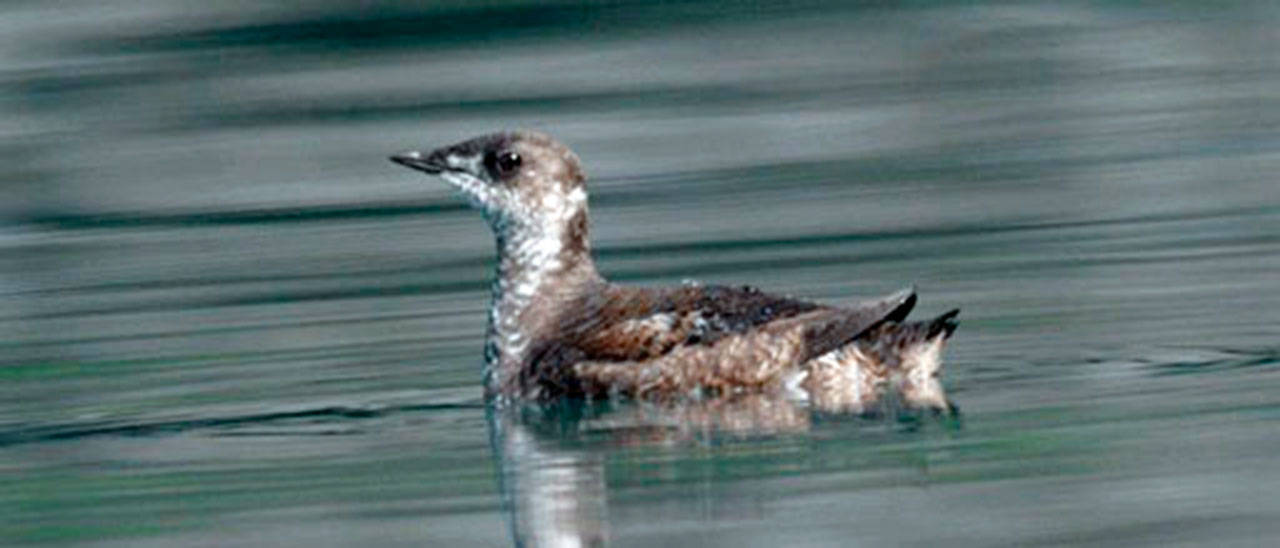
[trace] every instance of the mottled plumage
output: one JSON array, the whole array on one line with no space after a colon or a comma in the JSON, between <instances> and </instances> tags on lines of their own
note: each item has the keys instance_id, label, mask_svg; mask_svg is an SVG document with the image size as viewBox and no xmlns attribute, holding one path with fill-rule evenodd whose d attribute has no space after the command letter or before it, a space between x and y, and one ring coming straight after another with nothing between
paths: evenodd
<instances>
[{"instance_id":1,"label":"mottled plumage","mask_svg":"<svg viewBox=\"0 0 1280 548\"><path fill-rule=\"evenodd\" d=\"M627 396L660 398L738 393L784 393L811 401L818 409L861 412L877 404L885 393L897 394L907 405L937 408L949 406L939 382L942 346L955 327L955 310L928 322L902 323L917 299L911 289L881 299L846 307L829 306L767 294L750 287L686 285L668 288L643 288L608 283L596 272L590 248L585 177L575 154L547 136L529 131L486 135L428 153L408 152L393 156L393 161L446 179L483 211L495 234L499 252L485 353L487 394L497 397L543 399L565 396Z\"/></svg>"}]
</instances>

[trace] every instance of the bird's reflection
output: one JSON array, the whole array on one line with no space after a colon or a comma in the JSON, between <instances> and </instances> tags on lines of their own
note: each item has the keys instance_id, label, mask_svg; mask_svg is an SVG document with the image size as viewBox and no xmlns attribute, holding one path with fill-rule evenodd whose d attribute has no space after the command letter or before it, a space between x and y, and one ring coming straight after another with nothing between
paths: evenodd
<instances>
[{"instance_id":1,"label":"bird's reflection","mask_svg":"<svg viewBox=\"0 0 1280 548\"><path fill-rule=\"evenodd\" d=\"M498 457L500 487L516 546L602 546L607 538L607 509L602 454L574 450L560 445L556 436L529 426L520 414L510 409L491 409L490 428L495 451Z\"/></svg>"},{"instance_id":2,"label":"bird's reflection","mask_svg":"<svg viewBox=\"0 0 1280 548\"><path fill-rule=\"evenodd\" d=\"M886 420L927 416L959 417L939 385L931 387L943 405L923 409L903 407L898 401L877 401L873 406L821 405L816 402L799 402L779 395L749 394L726 397L658 402L598 402L564 401L549 405L490 406L489 414L491 439L499 466L499 483L516 546L600 546L609 540L608 493L605 471L607 449L622 446L656 446L706 443L808 433L816 418L833 415Z\"/></svg>"}]
</instances>

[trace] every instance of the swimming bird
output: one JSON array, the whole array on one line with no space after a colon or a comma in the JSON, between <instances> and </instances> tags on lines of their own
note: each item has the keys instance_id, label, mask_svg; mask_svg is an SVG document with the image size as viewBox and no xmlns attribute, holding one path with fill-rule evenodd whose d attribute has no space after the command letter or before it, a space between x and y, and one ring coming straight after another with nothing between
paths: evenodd
<instances>
[{"instance_id":1,"label":"swimming bird","mask_svg":"<svg viewBox=\"0 0 1280 548\"><path fill-rule=\"evenodd\" d=\"M496 238L498 257L484 350L486 396L503 401L544 401L564 397L603 398L619 396L656 399L750 393L784 394L828 411L866 411L890 394L911 407L950 409L940 382L942 348L956 327L956 309L924 322L903 323L917 299L914 287L857 305L835 306L768 294L750 286L732 287L691 283L673 287L640 287L610 283L598 273L590 249L586 180L579 158L567 147L541 132L518 131L489 134L428 151L406 151L391 156L393 162L439 177L460 191L484 214Z\"/></svg>"}]
</instances>

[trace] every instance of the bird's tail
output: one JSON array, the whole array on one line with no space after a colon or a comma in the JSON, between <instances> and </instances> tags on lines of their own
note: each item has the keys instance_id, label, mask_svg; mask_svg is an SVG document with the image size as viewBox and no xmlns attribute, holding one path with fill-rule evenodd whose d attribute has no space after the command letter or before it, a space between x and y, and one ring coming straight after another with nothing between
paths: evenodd
<instances>
[{"instance_id":1,"label":"bird's tail","mask_svg":"<svg viewBox=\"0 0 1280 548\"><path fill-rule=\"evenodd\" d=\"M949 410L953 407L946 397L941 381L944 348L946 341L958 326L957 317L960 309L954 309L932 319L924 321L903 323L885 323L857 341L860 350L885 366L891 381L891 385L903 403L910 407Z\"/></svg>"}]
</instances>

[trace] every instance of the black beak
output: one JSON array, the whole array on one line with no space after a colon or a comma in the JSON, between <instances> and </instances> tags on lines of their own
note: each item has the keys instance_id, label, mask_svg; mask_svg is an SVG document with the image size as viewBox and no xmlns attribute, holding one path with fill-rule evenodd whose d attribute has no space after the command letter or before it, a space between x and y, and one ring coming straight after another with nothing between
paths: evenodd
<instances>
[{"instance_id":1,"label":"black beak","mask_svg":"<svg viewBox=\"0 0 1280 548\"><path fill-rule=\"evenodd\" d=\"M439 174L447 168L440 153L436 152L429 154L425 154L419 151L406 151L391 155L390 160L401 165L430 174Z\"/></svg>"}]
</instances>

